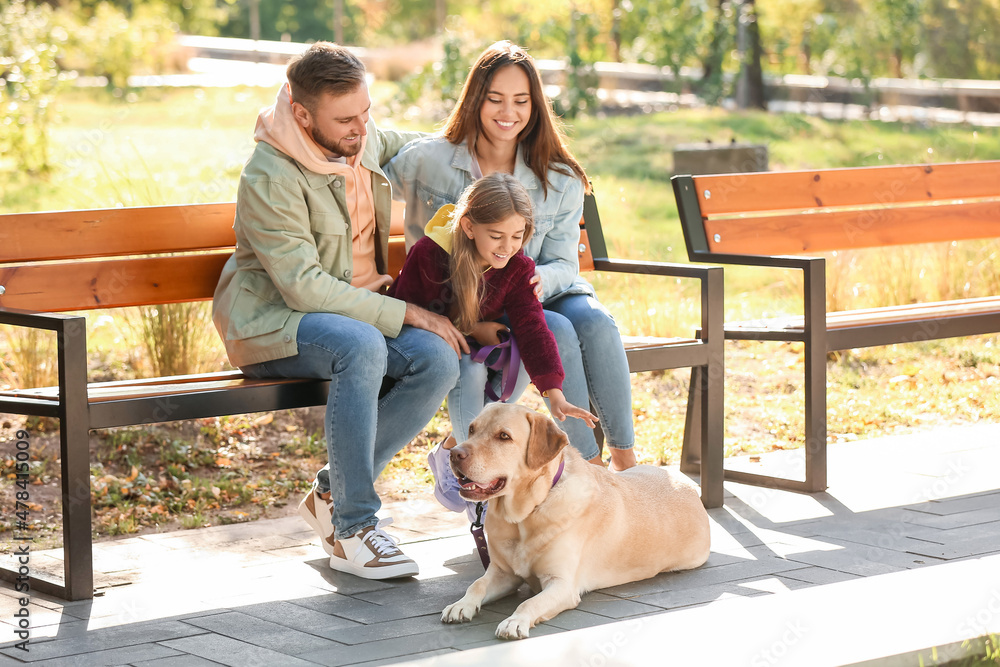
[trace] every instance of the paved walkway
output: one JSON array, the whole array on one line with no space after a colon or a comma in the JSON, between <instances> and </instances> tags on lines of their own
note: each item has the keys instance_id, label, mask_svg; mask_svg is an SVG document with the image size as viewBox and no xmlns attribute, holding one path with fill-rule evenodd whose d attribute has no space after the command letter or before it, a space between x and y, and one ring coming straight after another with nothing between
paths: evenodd
<instances>
[{"instance_id":1,"label":"paved walkway","mask_svg":"<svg viewBox=\"0 0 1000 667\"><path fill-rule=\"evenodd\" d=\"M494 629L526 593L487 606L473 624L441 625L438 613L482 573L463 517L441 511L434 503L407 503L385 508L396 519L392 528L422 567L420 577L395 583L371 582L331 571L311 532L297 517L126 539L95 547L101 594L92 601L68 603L35 594L32 599L30 653L12 647L17 599L8 583L0 587L0 667L25 662L42 665L232 666L275 665L563 665L599 667L609 665L917 665L919 650L942 646L939 657L961 653L963 640L1000 630L1000 424L941 429L914 435L830 446L830 489L824 494L802 495L728 483L725 507L712 510L712 554L705 567L587 594L579 607L533 629L529 640L505 643L493 638ZM730 464L792 470L799 452L781 452ZM924 650L924 664L936 664Z\"/></svg>"}]
</instances>

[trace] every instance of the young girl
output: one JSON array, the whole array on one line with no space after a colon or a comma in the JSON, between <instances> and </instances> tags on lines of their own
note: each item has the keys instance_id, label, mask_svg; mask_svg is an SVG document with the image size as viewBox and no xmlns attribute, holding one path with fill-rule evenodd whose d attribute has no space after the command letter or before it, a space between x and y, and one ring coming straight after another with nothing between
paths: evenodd
<instances>
[{"instance_id":1,"label":"young girl","mask_svg":"<svg viewBox=\"0 0 1000 667\"><path fill-rule=\"evenodd\" d=\"M521 250L533 233L532 205L529 195L517 179L506 173L494 173L477 181L464 191L456 205L443 207L427 225L425 235L411 248L389 295L448 316L459 330L482 345L499 343L498 332L507 328L495 321L506 314L511 332L518 345L524 368L539 392L548 399L551 415L562 422L567 416L579 418L593 427L597 419L593 414L568 402L562 391L564 375L554 335L547 328L542 306L535 296L532 281L535 265ZM447 397L454 438L467 440L469 424L486 404L487 369L467 355L461 357L459 382Z\"/></svg>"},{"instance_id":2,"label":"young girl","mask_svg":"<svg viewBox=\"0 0 1000 667\"><path fill-rule=\"evenodd\" d=\"M520 47L504 40L485 49L470 69L462 94L440 134L409 143L385 168L394 194L406 200L406 245L414 244L423 234L424 225L441 206L456 202L466 187L481 177L495 173L510 173L525 187L532 200L535 230L530 242L525 239L523 252L536 263L533 287L544 308L546 323L556 339L565 376L566 398L575 405L593 405L601 423L613 471L635 466L630 374L627 359L615 320L597 299L592 287L579 273L577 250L587 174L568 148L566 139L543 91L540 74L532 58ZM594 431L581 421L568 420L562 425L572 444L590 461L603 464Z\"/></svg>"}]
</instances>

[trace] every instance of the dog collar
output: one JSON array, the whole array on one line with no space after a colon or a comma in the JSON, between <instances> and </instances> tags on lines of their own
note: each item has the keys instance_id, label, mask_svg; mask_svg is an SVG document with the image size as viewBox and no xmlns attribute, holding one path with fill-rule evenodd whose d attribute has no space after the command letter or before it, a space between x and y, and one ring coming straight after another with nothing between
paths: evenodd
<instances>
[{"instance_id":1,"label":"dog collar","mask_svg":"<svg viewBox=\"0 0 1000 667\"><path fill-rule=\"evenodd\" d=\"M552 484L553 488L561 477L564 470L564 460L561 460L557 471L555 475Z\"/></svg>"}]
</instances>

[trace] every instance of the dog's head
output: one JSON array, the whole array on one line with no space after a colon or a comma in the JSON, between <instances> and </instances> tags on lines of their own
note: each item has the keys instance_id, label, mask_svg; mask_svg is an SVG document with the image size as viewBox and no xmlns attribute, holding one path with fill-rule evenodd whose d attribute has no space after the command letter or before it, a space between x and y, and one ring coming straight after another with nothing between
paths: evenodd
<instances>
[{"instance_id":1,"label":"dog's head","mask_svg":"<svg viewBox=\"0 0 1000 667\"><path fill-rule=\"evenodd\" d=\"M465 499L476 502L484 502L492 498L517 493L528 486L539 477L539 471L552 461L568 443L567 435L548 417L522 406L494 403L487 406L470 425L468 440L451 448L450 459L452 468L462 487L461 494Z\"/></svg>"}]
</instances>

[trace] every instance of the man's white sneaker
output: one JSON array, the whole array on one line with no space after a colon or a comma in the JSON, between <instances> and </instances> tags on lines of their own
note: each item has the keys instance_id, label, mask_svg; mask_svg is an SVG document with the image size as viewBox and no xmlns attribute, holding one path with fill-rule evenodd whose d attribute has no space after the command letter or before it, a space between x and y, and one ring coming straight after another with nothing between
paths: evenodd
<instances>
[{"instance_id":1,"label":"man's white sneaker","mask_svg":"<svg viewBox=\"0 0 1000 667\"><path fill-rule=\"evenodd\" d=\"M314 481L312 487L300 503L297 512L319 536L321 545L326 553L332 557L334 551L334 527L332 523L333 505L329 492L322 494L318 492L318 483Z\"/></svg>"},{"instance_id":2,"label":"man's white sneaker","mask_svg":"<svg viewBox=\"0 0 1000 667\"><path fill-rule=\"evenodd\" d=\"M336 540L333 553L330 559L330 567L335 570L352 574L367 579L386 579L413 576L420 572L417 563L407 556L398 548L396 540L381 530L382 526L390 524L392 519L383 519L375 526L369 526L352 537Z\"/></svg>"}]
</instances>

